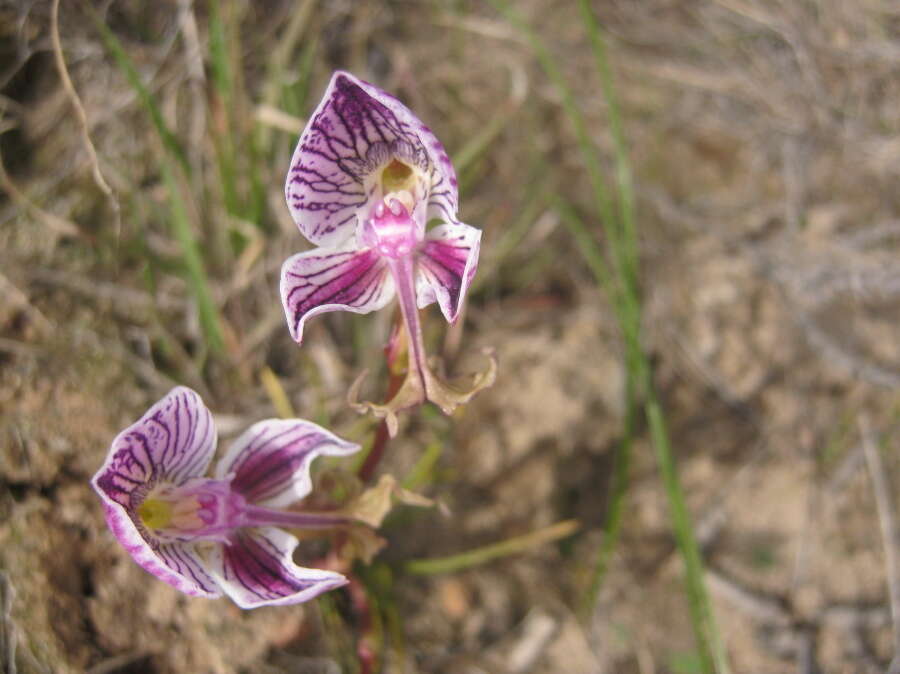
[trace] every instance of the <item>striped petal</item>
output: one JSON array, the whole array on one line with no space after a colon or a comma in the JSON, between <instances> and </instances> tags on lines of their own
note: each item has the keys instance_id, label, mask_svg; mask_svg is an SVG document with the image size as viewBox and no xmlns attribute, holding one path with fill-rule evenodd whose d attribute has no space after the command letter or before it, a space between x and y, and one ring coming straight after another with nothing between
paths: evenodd
<instances>
[{"instance_id":1,"label":"striped petal","mask_svg":"<svg viewBox=\"0 0 900 674\"><path fill-rule=\"evenodd\" d=\"M216 597L222 595L216 583L205 570L201 558L196 555L192 546L181 543L163 543L148 533L141 523L137 510L150 489L160 483L180 485L205 472L215 450L217 438L210 413L197 393L185 387L177 387L158 402L137 422L119 434L113 442L104 464L92 479L92 485L103 501L106 519L111 531L136 562L149 572L181 591L194 596Z\"/></svg>"},{"instance_id":2,"label":"striped petal","mask_svg":"<svg viewBox=\"0 0 900 674\"><path fill-rule=\"evenodd\" d=\"M321 313L340 310L363 314L379 309L386 305L394 296L394 283L384 262L373 249L356 250L351 244L339 249L320 248L297 254L286 260L282 268L281 281L281 295L291 335L299 344L302 340L304 323L310 317Z\"/></svg>"},{"instance_id":3,"label":"striped petal","mask_svg":"<svg viewBox=\"0 0 900 674\"><path fill-rule=\"evenodd\" d=\"M217 437L211 414L197 393L186 387L176 387L157 403L137 422L120 433L113 442L105 462L92 480L92 484L105 503L131 508L137 496L142 496L150 486L163 481L177 486L205 473L215 450Z\"/></svg>"},{"instance_id":4,"label":"striped petal","mask_svg":"<svg viewBox=\"0 0 900 674\"><path fill-rule=\"evenodd\" d=\"M298 544L297 538L279 529L272 527L262 527L257 529L245 529L235 533L229 544L217 546L210 554L210 569L224 591L242 608L249 609L269 605L283 605L301 603L347 583L346 578L337 572L299 567L293 562L292 555Z\"/></svg>"},{"instance_id":5,"label":"striped petal","mask_svg":"<svg viewBox=\"0 0 900 674\"><path fill-rule=\"evenodd\" d=\"M140 566L153 575L180 591L191 596L211 598L221 597L222 593L217 583L207 570L205 563L197 553L193 545L177 542L161 544L145 537L137 527L135 522L125 509L117 504L105 503L104 509L108 526L120 543Z\"/></svg>"},{"instance_id":6,"label":"striped petal","mask_svg":"<svg viewBox=\"0 0 900 674\"><path fill-rule=\"evenodd\" d=\"M396 159L415 170L424 177L428 190L428 217L454 221L458 200L456 176L445 150L429 128L396 98L346 72L339 71L334 74L321 102L301 136L293 156L285 188L287 204L294 219L304 236L317 245L335 247L350 239L355 232L358 212L381 198L378 174Z\"/></svg>"},{"instance_id":7,"label":"striped petal","mask_svg":"<svg viewBox=\"0 0 900 674\"><path fill-rule=\"evenodd\" d=\"M431 229L420 247L417 259L416 276L417 305L422 308L436 301L447 321L452 323L458 315L459 311L477 267L481 235L481 231L466 224L444 224Z\"/></svg>"},{"instance_id":8,"label":"striped petal","mask_svg":"<svg viewBox=\"0 0 900 674\"><path fill-rule=\"evenodd\" d=\"M221 479L231 478L231 487L250 503L276 508L287 506L305 497L311 491L310 465L315 458L322 455L349 455L359 450L359 445L344 440L315 424L299 419L271 419L256 423L234 442L216 468L216 478Z\"/></svg>"}]
</instances>

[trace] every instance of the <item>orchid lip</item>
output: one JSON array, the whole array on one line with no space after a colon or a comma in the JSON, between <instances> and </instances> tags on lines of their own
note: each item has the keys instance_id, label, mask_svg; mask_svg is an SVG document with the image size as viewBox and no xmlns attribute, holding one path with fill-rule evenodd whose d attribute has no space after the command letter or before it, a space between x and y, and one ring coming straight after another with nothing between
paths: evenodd
<instances>
[{"instance_id":1,"label":"orchid lip","mask_svg":"<svg viewBox=\"0 0 900 674\"><path fill-rule=\"evenodd\" d=\"M360 231L360 238L363 243L377 252L379 256L388 261L410 256L420 242L420 228L411 216L405 205L397 198L393 196L378 203L373 210L373 216L364 222ZM395 274L394 278L395 284L399 281Z\"/></svg>"},{"instance_id":2,"label":"orchid lip","mask_svg":"<svg viewBox=\"0 0 900 674\"><path fill-rule=\"evenodd\" d=\"M163 484L150 491L135 509L140 523L154 536L162 540L202 540L225 541L229 532L245 524L246 501L241 495L233 491L227 481L199 479L191 481L179 487Z\"/></svg>"}]
</instances>

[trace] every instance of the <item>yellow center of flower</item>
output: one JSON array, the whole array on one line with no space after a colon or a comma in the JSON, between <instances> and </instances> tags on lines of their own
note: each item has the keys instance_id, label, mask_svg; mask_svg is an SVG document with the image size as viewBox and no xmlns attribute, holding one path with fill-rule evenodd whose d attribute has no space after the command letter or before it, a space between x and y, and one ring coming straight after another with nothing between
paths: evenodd
<instances>
[{"instance_id":1,"label":"yellow center of flower","mask_svg":"<svg viewBox=\"0 0 900 674\"><path fill-rule=\"evenodd\" d=\"M162 500L150 498L143 501L138 508L138 514L141 521L148 529L155 530L161 529L169 525L172 520L173 512L172 506L169 502Z\"/></svg>"},{"instance_id":2,"label":"yellow center of flower","mask_svg":"<svg viewBox=\"0 0 900 674\"><path fill-rule=\"evenodd\" d=\"M404 190L413 191L414 177L412 167L394 158L382 171L381 176L382 186L384 194Z\"/></svg>"}]
</instances>

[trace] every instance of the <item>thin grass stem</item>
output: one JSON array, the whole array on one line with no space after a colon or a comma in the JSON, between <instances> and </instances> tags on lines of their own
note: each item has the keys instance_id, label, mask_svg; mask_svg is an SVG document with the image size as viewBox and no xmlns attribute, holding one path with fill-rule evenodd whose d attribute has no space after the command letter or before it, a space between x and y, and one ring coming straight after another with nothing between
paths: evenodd
<instances>
[{"instance_id":1,"label":"thin grass stem","mask_svg":"<svg viewBox=\"0 0 900 674\"><path fill-rule=\"evenodd\" d=\"M183 147L166 123L162 113L154 98L143 82L132 60L117 37L106 25L98 13L87 3L82 3L99 33L107 49L111 54L115 62L138 97L142 105L149 115L158 134L165 147L178 162L186 173L190 176L191 170L187 155Z\"/></svg>"},{"instance_id":2,"label":"thin grass stem","mask_svg":"<svg viewBox=\"0 0 900 674\"><path fill-rule=\"evenodd\" d=\"M637 236L635 227L633 182L628 149L625 139L614 81L606 54L606 47L604 37L588 0L580 0L580 8L586 25L602 88L613 139L621 235L625 250L628 256L626 268L633 274L633 282L637 282L638 255Z\"/></svg>"},{"instance_id":3,"label":"thin grass stem","mask_svg":"<svg viewBox=\"0 0 900 674\"><path fill-rule=\"evenodd\" d=\"M279 417L285 419L295 418L297 416L288 396L279 379L270 367L264 366L261 370L259 376L262 384L269 398Z\"/></svg>"},{"instance_id":4,"label":"thin grass stem","mask_svg":"<svg viewBox=\"0 0 900 674\"><path fill-rule=\"evenodd\" d=\"M443 452L446 443L436 439L427 445L424 451L402 482L402 488L409 490L416 490L423 486L431 483L435 467Z\"/></svg>"},{"instance_id":5,"label":"thin grass stem","mask_svg":"<svg viewBox=\"0 0 900 674\"><path fill-rule=\"evenodd\" d=\"M533 548L565 538L577 532L581 525L575 520L566 520L544 528L499 542L443 558L412 560L405 565L406 571L414 575L434 575L452 573L484 564L496 559L521 553Z\"/></svg>"},{"instance_id":6,"label":"thin grass stem","mask_svg":"<svg viewBox=\"0 0 900 674\"><path fill-rule=\"evenodd\" d=\"M598 68L614 135L618 210L615 214L601 171L599 155L589 135L586 122L554 58L533 29L504 0L491 0L493 4L526 36L541 65L559 93L564 111L575 129L580 152L591 179L599 216L611 251L611 264L607 264L599 246L571 209L563 205L563 217L599 284L610 295L626 349L627 391L629 405L636 405L641 398L669 505L673 531L685 568L685 583L702 671L726 673L729 667L704 581L702 560L678 475L662 408L654 388L652 366L641 344L642 309L638 281L639 266L631 173L618 106L601 32L588 4L582 0L581 5ZM601 549L592 584L592 591L599 591L599 583L606 571L608 558L615 544L614 538ZM611 505L610 518L621 516L621 499ZM614 498L623 499L624 483L614 483ZM609 521L617 535L620 520ZM635 420L633 415L625 424L632 428ZM616 497L615 489L623 490Z\"/></svg>"},{"instance_id":7,"label":"thin grass stem","mask_svg":"<svg viewBox=\"0 0 900 674\"><path fill-rule=\"evenodd\" d=\"M220 313L212 297L200 249L195 239L179 184L175 177L175 169L167 158L160 165L169 196L172 229L181 250L182 257L188 276L188 281L197 302L200 324L210 350L215 353L221 352L224 344Z\"/></svg>"}]
</instances>

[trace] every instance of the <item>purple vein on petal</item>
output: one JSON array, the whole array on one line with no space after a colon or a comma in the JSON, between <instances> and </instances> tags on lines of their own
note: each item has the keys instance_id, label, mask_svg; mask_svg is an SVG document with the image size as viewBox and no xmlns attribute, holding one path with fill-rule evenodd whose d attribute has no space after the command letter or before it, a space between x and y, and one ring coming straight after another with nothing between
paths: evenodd
<instances>
[{"instance_id":1,"label":"purple vein on petal","mask_svg":"<svg viewBox=\"0 0 900 674\"><path fill-rule=\"evenodd\" d=\"M235 579L239 582L250 592L264 600L268 600L291 594L299 589L284 581L284 568L274 560L271 553L263 553L260 545L250 536L239 534L233 544L226 549L225 554L227 566L234 574Z\"/></svg>"},{"instance_id":2,"label":"purple vein on petal","mask_svg":"<svg viewBox=\"0 0 900 674\"><path fill-rule=\"evenodd\" d=\"M218 585L205 569L193 550L189 550L183 543L170 543L157 546L154 550L164 564L175 573L183 578L191 580L196 586L209 593L218 593Z\"/></svg>"},{"instance_id":3,"label":"purple vein on petal","mask_svg":"<svg viewBox=\"0 0 900 674\"><path fill-rule=\"evenodd\" d=\"M317 447L326 441L303 429L289 429L271 438L265 443L265 447L276 450L265 452L263 448L251 449L248 456L232 469L236 472L232 485L235 489L251 502L257 502L265 499L285 483L292 479L296 471ZM285 449L284 445L291 445L291 449ZM275 443L280 443L276 448Z\"/></svg>"},{"instance_id":4,"label":"purple vein on petal","mask_svg":"<svg viewBox=\"0 0 900 674\"><path fill-rule=\"evenodd\" d=\"M164 480L179 483L204 472L215 450L216 437L209 411L195 392L183 387L177 387L158 402L139 420L123 431L114 439L107 460L95 476L93 482L96 488L108 498L128 508L131 504L131 494L137 490ZM205 427L201 437L196 431L201 420Z\"/></svg>"},{"instance_id":5,"label":"purple vein on petal","mask_svg":"<svg viewBox=\"0 0 900 674\"><path fill-rule=\"evenodd\" d=\"M297 544L296 538L276 528L264 527L241 531L232 538L229 545L221 546L213 556L212 563L224 589L241 607L248 608L269 604L289 604L307 600L325 591L345 584L346 579L333 572L302 568L295 565L291 559L292 553Z\"/></svg>"},{"instance_id":6,"label":"purple vein on petal","mask_svg":"<svg viewBox=\"0 0 900 674\"><path fill-rule=\"evenodd\" d=\"M322 246L336 246L350 238L355 230L356 212L367 204L366 180L393 157L415 166L429 175L434 196L429 199L429 206L440 210L444 219L453 221L457 203L455 174L443 147L427 126L423 124L396 98L344 72L337 72L333 77L323 99L301 137L294 154L285 189L287 202L295 221L309 240Z\"/></svg>"},{"instance_id":7,"label":"purple vein on petal","mask_svg":"<svg viewBox=\"0 0 900 674\"><path fill-rule=\"evenodd\" d=\"M301 499L307 495L311 487L310 464L319 454L346 455L358 450L358 445L343 440L313 423L296 419L260 421L234 441L227 454L216 467L217 479L230 478L232 488L251 503L282 507Z\"/></svg>"},{"instance_id":8,"label":"purple vein on petal","mask_svg":"<svg viewBox=\"0 0 900 674\"><path fill-rule=\"evenodd\" d=\"M421 246L417 260L417 293L419 306L423 307L437 300L447 320L451 322L455 319L477 267L481 232L475 228L462 224L445 224L437 227L430 231L426 240Z\"/></svg>"},{"instance_id":9,"label":"purple vein on petal","mask_svg":"<svg viewBox=\"0 0 900 674\"><path fill-rule=\"evenodd\" d=\"M393 297L393 285L390 280L387 267L375 252L369 249L336 251L323 248L295 255L287 260L282 269L281 292L286 315L292 336L299 342L302 338L304 321L310 316L327 311L348 310L357 313L367 313L382 307Z\"/></svg>"},{"instance_id":10,"label":"purple vein on petal","mask_svg":"<svg viewBox=\"0 0 900 674\"><path fill-rule=\"evenodd\" d=\"M302 455L269 455L258 459L244 472L240 473L234 488L248 499L257 502L270 498L282 490L285 485L293 480L294 473L303 466L309 453L313 451L323 443L314 439L309 439Z\"/></svg>"}]
</instances>

